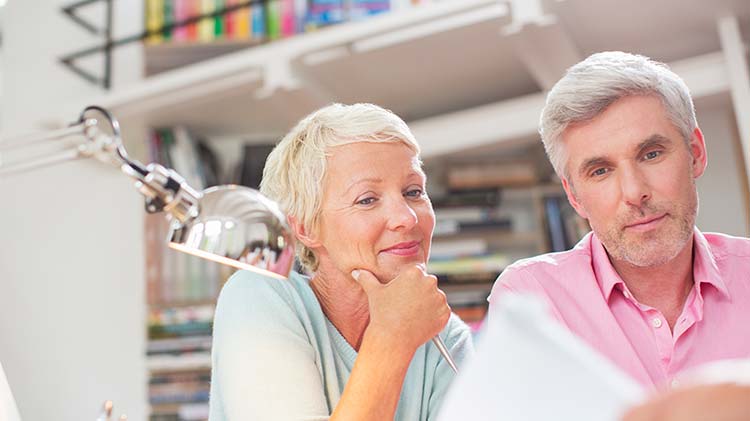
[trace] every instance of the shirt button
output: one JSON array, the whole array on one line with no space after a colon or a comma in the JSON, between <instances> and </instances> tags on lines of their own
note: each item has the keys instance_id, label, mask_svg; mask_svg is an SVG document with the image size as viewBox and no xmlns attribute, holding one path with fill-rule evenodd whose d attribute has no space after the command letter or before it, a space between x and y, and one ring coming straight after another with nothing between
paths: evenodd
<instances>
[{"instance_id":1,"label":"shirt button","mask_svg":"<svg viewBox=\"0 0 750 421\"><path fill-rule=\"evenodd\" d=\"M653 324L654 328L660 328L662 325L662 320L659 318L654 318L652 321L652 326Z\"/></svg>"}]
</instances>

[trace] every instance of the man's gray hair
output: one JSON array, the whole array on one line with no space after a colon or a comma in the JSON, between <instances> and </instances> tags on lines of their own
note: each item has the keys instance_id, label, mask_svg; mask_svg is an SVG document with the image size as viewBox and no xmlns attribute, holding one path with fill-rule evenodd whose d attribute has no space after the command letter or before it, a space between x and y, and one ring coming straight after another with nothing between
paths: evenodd
<instances>
[{"instance_id":1,"label":"man's gray hair","mask_svg":"<svg viewBox=\"0 0 750 421\"><path fill-rule=\"evenodd\" d=\"M542 112L539 131L548 157L559 177L568 179L567 164L568 158L565 152L562 137L563 133L569 125L590 120L602 113L609 105L624 97L636 95L652 95L658 97L664 106L670 120L682 135L687 144L691 138L692 133L697 126L693 102L687 86L683 80L662 63L654 61L645 56L619 52L603 52L594 54L568 69L564 77L556 83L547 96L545 106Z\"/></svg>"}]
</instances>

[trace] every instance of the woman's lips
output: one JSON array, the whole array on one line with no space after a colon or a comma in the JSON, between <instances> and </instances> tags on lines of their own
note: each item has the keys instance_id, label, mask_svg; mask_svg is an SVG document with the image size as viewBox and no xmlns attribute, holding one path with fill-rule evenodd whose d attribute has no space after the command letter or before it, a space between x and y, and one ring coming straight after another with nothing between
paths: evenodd
<instances>
[{"instance_id":1,"label":"woman's lips","mask_svg":"<svg viewBox=\"0 0 750 421\"><path fill-rule=\"evenodd\" d=\"M419 252L420 248L420 241L412 241L400 243L388 248L381 251L381 253L386 253L398 256L411 256L415 255Z\"/></svg>"}]
</instances>

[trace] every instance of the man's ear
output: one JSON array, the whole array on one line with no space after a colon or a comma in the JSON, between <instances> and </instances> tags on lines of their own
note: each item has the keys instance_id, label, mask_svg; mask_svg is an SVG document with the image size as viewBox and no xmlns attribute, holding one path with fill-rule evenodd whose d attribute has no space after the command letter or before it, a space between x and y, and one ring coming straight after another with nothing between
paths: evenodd
<instances>
[{"instance_id":1,"label":"man's ear","mask_svg":"<svg viewBox=\"0 0 750 421\"><path fill-rule=\"evenodd\" d=\"M578 201L573 190L572 186L568 181L567 177L562 177L562 184L568 200L571 205L578 214L580 216L585 219L588 219L588 215L583 207Z\"/></svg>"},{"instance_id":2,"label":"man's ear","mask_svg":"<svg viewBox=\"0 0 750 421\"><path fill-rule=\"evenodd\" d=\"M692 158L693 175L696 178L700 177L705 171L707 164L707 152L703 135L700 128L696 127L692 134L691 139L689 143L689 147Z\"/></svg>"},{"instance_id":3,"label":"man's ear","mask_svg":"<svg viewBox=\"0 0 750 421\"><path fill-rule=\"evenodd\" d=\"M291 216L287 216L287 220L296 238L305 246L310 249L320 246L320 241L308 230L306 226L299 221L296 217L289 215Z\"/></svg>"}]
</instances>

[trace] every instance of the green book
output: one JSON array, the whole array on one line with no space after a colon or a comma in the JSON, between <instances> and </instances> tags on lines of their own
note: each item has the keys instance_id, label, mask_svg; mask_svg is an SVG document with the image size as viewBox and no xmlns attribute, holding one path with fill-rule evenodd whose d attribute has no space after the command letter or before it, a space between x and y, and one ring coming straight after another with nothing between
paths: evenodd
<instances>
[{"instance_id":1,"label":"green book","mask_svg":"<svg viewBox=\"0 0 750 421\"><path fill-rule=\"evenodd\" d=\"M224 13L221 13L213 18L214 22L214 32L215 38L222 38L225 34L225 20ZM215 2L214 10L217 12L223 11L225 7L225 0L214 0Z\"/></svg>"},{"instance_id":2,"label":"green book","mask_svg":"<svg viewBox=\"0 0 750 421\"><path fill-rule=\"evenodd\" d=\"M165 28L162 32L163 37L166 41L172 38L172 28L168 29L165 27L174 23L174 8L173 0L164 0L163 15L163 24Z\"/></svg>"},{"instance_id":3,"label":"green book","mask_svg":"<svg viewBox=\"0 0 750 421\"><path fill-rule=\"evenodd\" d=\"M272 40L279 39L281 32L281 0L269 0L267 3L266 20L267 18L267 33L268 39Z\"/></svg>"}]
</instances>

